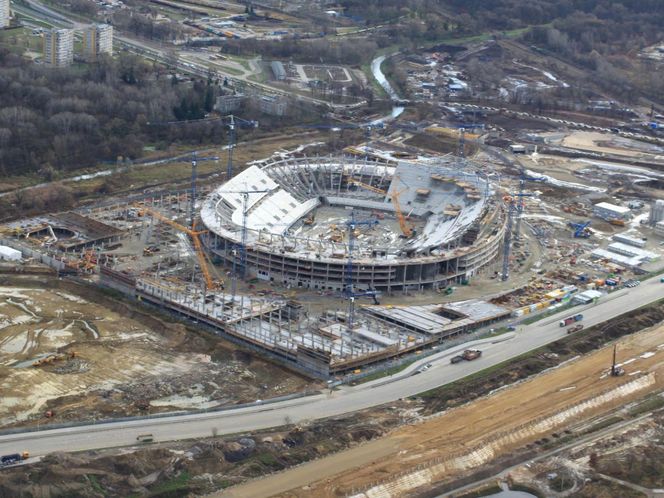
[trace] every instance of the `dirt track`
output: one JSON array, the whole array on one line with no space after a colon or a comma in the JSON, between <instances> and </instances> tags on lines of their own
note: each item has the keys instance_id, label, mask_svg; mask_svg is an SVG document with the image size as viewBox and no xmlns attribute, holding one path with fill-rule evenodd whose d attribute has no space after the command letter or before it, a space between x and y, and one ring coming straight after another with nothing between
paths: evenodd
<instances>
[{"instance_id":1,"label":"dirt track","mask_svg":"<svg viewBox=\"0 0 664 498\"><path fill-rule=\"evenodd\" d=\"M444 481L542 438L564 430L572 423L607 411L664 386L664 325L623 339L619 343L619 359L626 363L627 375L619 378L606 376L613 349L608 347L556 369L472 403L446 412L426 422L394 431L390 436L272 477L232 489L219 496L240 497L278 495L286 497L327 497L354 494L380 482L385 486L373 486L371 496L412 496L414 490L431 483ZM649 351L655 354L646 358L639 356ZM418 472L413 472L418 464L422 470ZM398 481L400 473L408 473ZM628 383L624 389L616 389Z\"/></svg>"}]
</instances>

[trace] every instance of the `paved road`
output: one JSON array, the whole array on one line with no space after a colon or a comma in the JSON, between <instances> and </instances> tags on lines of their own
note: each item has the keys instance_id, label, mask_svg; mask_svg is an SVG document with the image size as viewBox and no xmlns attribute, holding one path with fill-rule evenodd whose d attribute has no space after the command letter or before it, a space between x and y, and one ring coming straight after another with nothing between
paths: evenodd
<instances>
[{"instance_id":1,"label":"paved road","mask_svg":"<svg viewBox=\"0 0 664 498\"><path fill-rule=\"evenodd\" d=\"M252 431L281 425L288 421L310 420L349 413L414 395L451 382L556 340L565 335L565 329L558 325L559 318L573 313L568 311L521 328L515 334L498 337L500 342L482 345L483 355L479 360L453 365L449 364L449 356L454 355L454 350L448 350L422 360L405 372L411 372L423 363L431 362L434 366L419 375L397 374L393 380L382 379L355 387L347 387L337 391L272 404L247 407L220 412L174 416L165 418L93 425L0 436L0 454L28 450L34 455L41 455L58 450L73 451L135 444L138 434L152 434L156 441L177 440ZM585 326L594 325L651 302L664 298L664 285L654 278L633 289L621 290L604 298L597 304L574 308L574 312L583 312Z\"/></svg>"}]
</instances>

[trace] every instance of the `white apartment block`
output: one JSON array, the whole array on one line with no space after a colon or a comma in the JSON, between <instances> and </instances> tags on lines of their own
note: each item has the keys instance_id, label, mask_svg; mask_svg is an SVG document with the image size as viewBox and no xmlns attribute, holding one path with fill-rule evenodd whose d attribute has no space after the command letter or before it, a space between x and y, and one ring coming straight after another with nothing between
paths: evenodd
<instances>
[{"instance_id":1,"label":"white apartment block","mask_svg":"<svg viewBox=\"0 0 664 498\"><path fill-rule=\"evenodd\" d=\"M44 32L44 43L43 47L44 57L44 64L55 67L64 67L68 66L73 62L74 48L74 31L70 29L54 29Z\"/></svg>"},{"instance_id":2,"label":"white apartment block","mask_svg":"<svg viewBox=\"0 0 664 498\"><path fill-rule=\"evenodd\" d=\"M0 0L0 28L7 28L10 24L10 0Z\"/></svg>"},{"instance_id":3,"label":"white apartment block","mask_svg":"<svg viewBox=\"0 0 664 498\"><path fill-rule=\"evenodd\" d=\"M106 24L98 24L87 27L83 33L83 48L84 56L89 60L96 60L100 54L112 54L113 46L113 26Z\"/></svg>"}]
</instances>

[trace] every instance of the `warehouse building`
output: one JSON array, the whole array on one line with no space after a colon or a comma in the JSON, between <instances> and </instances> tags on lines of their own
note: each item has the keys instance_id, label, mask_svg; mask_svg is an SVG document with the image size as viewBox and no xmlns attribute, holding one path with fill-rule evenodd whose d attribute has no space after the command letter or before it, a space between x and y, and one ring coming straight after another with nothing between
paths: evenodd
<instances>
[{"instance_id":1,"label":"warehouse building","mask_svg":"<svg viewBox=\"0 0 664 498\"><path fill-rule=\"evenodd\" d=\"M595 204L593 208L593 214L597 217L608 221L613 220L629 220L631 217L631 210L627 207L615 205L605 202L600 202L602 203Z\"/></svg>"}]
</instances>

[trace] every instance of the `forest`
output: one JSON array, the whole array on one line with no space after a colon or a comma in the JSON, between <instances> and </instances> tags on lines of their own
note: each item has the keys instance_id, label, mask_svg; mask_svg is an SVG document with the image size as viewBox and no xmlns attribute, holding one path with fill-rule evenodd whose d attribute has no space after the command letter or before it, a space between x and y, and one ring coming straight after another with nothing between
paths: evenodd
<instances>
[{"instance_id":1,"label":"forest","mask_svg":"<svg viewBox=\"0 0 664 498\"><path fill-rule=\"evenodd\" d=\"M389 23L402 25L399 36L419 41L438 40L452 29L458 34L475 34L480 32L508 30L534 26L552 26L567 36L570 41L579 41L586 50L614 51L659 41L664 23L664 3L660 0L436 0L341 0L347 14L363 18L367 25Z\"/></svg>"},{"instance_id":2,"label":"forest","mask_svg":"<svg viewBox=\"0 0 664 498\"><path fill-rule=\"evenodd\" d=\"M105 59L96 64L54 70L33 64L0 48L0 167L0 175L38 173L48 180L56 171L74 169L120 158L134 159L141 156L145 145L160 140L167 142L182 140L201 143L221 142L224 133L220 123L204 123L181 127L165 127L154 124L175 120L202 118L214 105L217 85L211 81L179 82L167 73L162 73L135 56L124 53L116 59Z\"/></svg>"}]
</instances>

